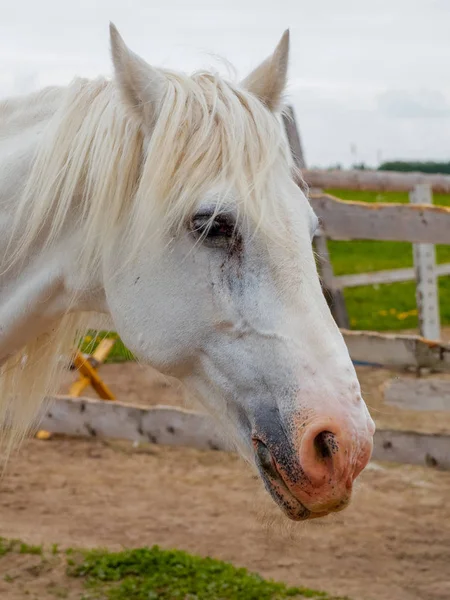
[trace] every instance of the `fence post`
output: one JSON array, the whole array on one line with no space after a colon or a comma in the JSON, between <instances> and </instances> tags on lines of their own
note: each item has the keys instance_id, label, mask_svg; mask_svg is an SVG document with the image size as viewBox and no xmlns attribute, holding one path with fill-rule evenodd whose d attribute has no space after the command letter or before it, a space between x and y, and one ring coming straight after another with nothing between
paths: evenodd
<instances>
[{"instance_id":1,"label":"fence post","mask_svg":"<svg viewBox=\"0 0 450 600\"><path fill-rule=\"evenodd\" d=\"M334 283L334 276L328 250L326 236L320 235L315 237L314 244L318 260L318 268L321 278L322 290L329 306L332 314L338 326L342 328L349 329L349 321L342 289L337 289ZM292 106L288 106L286 113L283 113L283 123L295 166L300 170L306 168L306 163L303 152L300 136L295 117L295 114Z\"/></svg>"},{"instance_id":2,"label":"fence post","mask_svg":"<svg viewBox=\"0 0 450 600\"><path fill-rule=\"evenodd\" d=\"M416 300L418 312L420 334L427 339L436 340L440 339L440 316L439 305L438 284L435 266L436 262L435 249L434 244L417 243L413 245L413 256L416 279ZM432 189L430 185L426 184L418 184L410 191L409 196L410 203L415 204L432 204Z\"/></svg>"}]
</instances>

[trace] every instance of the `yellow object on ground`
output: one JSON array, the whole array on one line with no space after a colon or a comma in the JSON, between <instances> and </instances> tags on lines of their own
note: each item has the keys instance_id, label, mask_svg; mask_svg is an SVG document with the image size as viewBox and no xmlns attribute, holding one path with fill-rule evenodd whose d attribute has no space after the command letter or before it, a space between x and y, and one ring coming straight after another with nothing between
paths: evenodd
<instances>
[{"instance_id":1,"label":"yellow object on ground","mask_svg":"<svg viewBox=\"0 0 450 600\"><path fill-rule=\"evenodd\" d=\"M69 396L79 397L85 388L91 385L101 399L110 401L115 399L114 395L98 374L98 369L104 362L114 346L115 340L110 338L106 338L101 341L92 355L85 356L77 350L73 362L79 373L79 379L70 386L69 391ZM36 438L42 440L47 440L51 438L51 433L40 429L36 434Z\"/></svg>"}]
</instances>

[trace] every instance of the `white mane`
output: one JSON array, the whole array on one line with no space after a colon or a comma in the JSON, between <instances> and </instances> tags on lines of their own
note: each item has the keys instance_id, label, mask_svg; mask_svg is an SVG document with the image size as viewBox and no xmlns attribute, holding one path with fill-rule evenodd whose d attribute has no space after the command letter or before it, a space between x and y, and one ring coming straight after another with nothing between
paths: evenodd
<instances>
[{"instance_id":1,"label":"white mane","mask_svg":"<svg viewBox=\"0 0 450 600\"><path fill-rule=\"evenodd\" d=\"M69 87L60 107L51 119L40 143L31 172L17 206L14 229L10 240L19 233L19 243L9 247L2 269L26 264L30 249L39 240L43 239L41 248L51 247L70 225L79 229L85 242L78 266L81 274L80 290L91 272L118 241L113 235L118 223L126 222L128 249L124 264L146 244L151 243L160 248L163 240L176 233L193 213L205 193L214 188L231 191L239 214L255 223L265 234L282 239L279 175L290 168L287 148L278 119L253 95L213 74L202 72L190 77L165 71L167 90L152 132L146 133L122 101L115 83L102 79L93 81L75 80ZM70 357L79 336L86 327L86 315L69 311L53 329L27 345L0 367L0 423L7 422L10 433L7 437L6 454L24 436L34 419L45 395L58 389L58 371L65 365L60 356ZM0 108L0 117L7 120L14 101ZM224 199L230 195L224 193L217 206L218 211ZM30 99L29 111L34 110Z\"/></svg>"}]
</instances>

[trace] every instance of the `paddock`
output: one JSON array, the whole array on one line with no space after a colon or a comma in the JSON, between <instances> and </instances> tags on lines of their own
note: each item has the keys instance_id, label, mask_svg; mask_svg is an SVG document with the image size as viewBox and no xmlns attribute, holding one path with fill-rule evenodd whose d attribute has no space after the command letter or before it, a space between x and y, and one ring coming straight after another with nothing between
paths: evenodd
<instances>
[{"instance_id":1,"label":"paddock","mask_svg":"<svg viewBox=\"0 0 450 600\"><path fill-rule=\"evenodd\" d=\"M344 512L302 525L288 523L263 490L262 485L236 455L228 452L147 444L134 445L129 441L54 436L50 441L29 440L10 464L0 492L1 530L5 537L26 539L29 543L58 543L62 547L136 547L155 544L168 548L174 547L227 560L276 579L320 589L356 600L410 600L447 599L450 593L448 566L450 562L450 472L434 468L373 461L362 477L352 505ZM101 374L123 403L137 404L146 407L158 404L176 407L184 405L179 391L149 368L133 363L103 365ZM450 433L449 413L418 412L387 406L383 403L383 385L393 373L382 369L357 367L367 402L382 427L412 429L426 433ZM17 569L31 589L39 590L39 600L52 600L50 576L44 572L34 576L27 571L30 567L29 557L17 556ZM77 375L68 371L61 393L66 393ZM0 597L7 588L8 584L0 580ZM85 394L95 399L93 388L87 388Z\"/></svg>"}]
</instances>

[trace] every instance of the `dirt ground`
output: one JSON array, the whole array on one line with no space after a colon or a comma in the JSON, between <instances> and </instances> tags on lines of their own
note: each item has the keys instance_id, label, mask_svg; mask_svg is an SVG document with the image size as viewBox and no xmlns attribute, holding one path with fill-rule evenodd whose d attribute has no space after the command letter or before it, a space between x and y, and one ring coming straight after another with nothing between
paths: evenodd
<instances>
[{"instance_id":1,"label":"dirt ground","mask_svg":"<svg viewBox=\"0 0 450 600\"><path fill-rule=\"evenodd\" d=\"M156 544L168 548L174 547L226 560L276 579L348 596L354 600L450 600L450 473L426 468L372 463L361 477L352 505L343 513L304 524L292 524L285 519L263 490L261 484L237 456L220 452L153 446L134 447L129 443L56 438L46 442L31 439L12 462L0 487L0 536L20 538L30 543L59 544L63 547L133 547ZM121 400L144 404L181 404L181 393L151 370L131 364L103 366L102 375ZM382 402L382 384L395 374L363 367L359 373L366 400L378 425L424 431L450 431L450 415L406 413L385 407ZM22 588L7 583L0 576L0 599L17 600L24 598L55 599L55 589L65 589L67 598L80 599L80 582L64 578L63 569L50 573L29 571L34 558L16 555L0 563L0 568L15 569L24 576ZM65 388L75 375L67 374Z\"/></svg>"}]
</instances>

